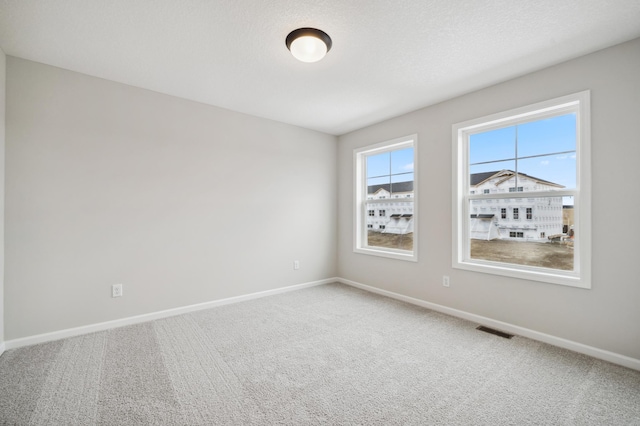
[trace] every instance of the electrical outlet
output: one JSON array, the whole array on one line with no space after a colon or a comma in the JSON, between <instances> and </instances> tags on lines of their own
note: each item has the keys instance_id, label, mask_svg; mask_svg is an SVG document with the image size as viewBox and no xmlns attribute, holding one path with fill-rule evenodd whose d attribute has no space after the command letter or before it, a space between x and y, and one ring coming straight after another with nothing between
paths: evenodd
<instances>
[{"instance_id":1,"label":"electrical outlet","mask_svg":"<svg viewBox=\"0 0 640 426\"><path fill-rule=\"evenodd\" d=\"M442 285L445 287L450 287L450 280L449 276L443 276L442 281Z\"/></svg>"},{"instance_id":2,"label":"electrical outlet","mask_svg":"<svg viewBox=\"0 0 640 426\"><path fill-rule=\"evenodd\" d=\"M293 266L294 270L298 270L300 267L300 262L297 260L296 259L293 263Z\"/></svg>"},{"instance_id":3,"label":"electrical outlet","mask_svg":"<svg viewBox=\"0 0 640 426\"><path fill-rule=\"evenodd\" d=\"M112 297L121 297L123 294L123 285L121 284L113 284L112 287Z\"/></svg>"}]
</instances>

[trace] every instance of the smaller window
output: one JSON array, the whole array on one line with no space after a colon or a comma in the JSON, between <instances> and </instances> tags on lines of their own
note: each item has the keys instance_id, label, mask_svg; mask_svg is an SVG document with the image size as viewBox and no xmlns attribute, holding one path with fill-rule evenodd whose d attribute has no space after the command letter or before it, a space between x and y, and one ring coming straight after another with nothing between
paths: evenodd
<instances>
[{"instance_id":1,"label":"smaller window","mask_svg":"<svg viewBox=\"0 0 640 426\"><path fill-rule=\"evenodd\" d=\"M519 218L519 208L514 208L513 211L513 218L514 220L518 220Z\"/></svg>"},{"instance_id":2,"label":"smaller window","mask_svg":"<svg viewBox=\"0 0 640 426\"><path fill-rule=\"evenodd\" d=\"M368 210L368 215L371 217L375 216L375 210Z\"/></svg>"},{"instance_id":3,"label":"smaller window","mask_svg":"<svg viewBox=\"0 0 640 426\"><path fill-rule=\"evenodd\" d=\"M405 137L360 148L354 150L355 187L354 222L354 252L403 260L417 261L417 240L413 238L417 233L418 222L412 219L417 216L417 179L415 179L417 157L416 134ZM394 216L407 214L410 218L405 221L391 220ZM372 221L373 227L370 227L368 221ZM374 211L374 220L370 215ZM387 230L387 221L391 221Z\"/></svg>"},{"instance_id":4,"label":"smaller window","mask_svg":"<svg viewBox=\"0 0 640 426\"><path fill-rule=\"evenodd\" d=\"M511 187L509 188L509 192L523 192L523 187L521 186L516 187L518 188L514 187Z\"/></svg>"},{"instance_id":5,"label":"smaller window","mask_svg":"<svg viewBox=\"0 0 640 426\"><path fill-rule=\"evenodd\" d=\"M490 190L488 189L484 189L483 193L485 194L489 194L490 192Z\"/></svg>"},{"instance_id":6,"label":"smaller window","mask_svg":"<svg viewBox=\"0 0 640 426\"><path fill-rule=\"evenodd\" d=\"M507 209L505 208L501 208L501 217L502 219L506 219L507 217Z\"/></svg>"},{"instance_id":7,"label":"smaller window","mask_svg":"<svg viewBox=\"0 0 640 426\"><path fill-rule=\"evenodd\" d=\"M515 235L519 238L523 238L524 237L524 233L522 232L517 232L517 235Z\"/></svg>"},{"instance_id":8,"label":"smaller window","mask_svg":"<svg viewBox=\"0 0 640 426\"><path fill-rule=\"evenodd\" d=\"M369 229L373 229L373 224L368 224L367 227Z\"/></svg>"},{"instance_id":9,"label":"smaller window","mask_svg":"<svg viewBox=\"0 0 640 426\"><path fill-rule=\"evenodd\" d=\"M532 212L532 208L526 208L526 219L528 220L532 220L533 216Z\"/></svg>"}]
</instances>

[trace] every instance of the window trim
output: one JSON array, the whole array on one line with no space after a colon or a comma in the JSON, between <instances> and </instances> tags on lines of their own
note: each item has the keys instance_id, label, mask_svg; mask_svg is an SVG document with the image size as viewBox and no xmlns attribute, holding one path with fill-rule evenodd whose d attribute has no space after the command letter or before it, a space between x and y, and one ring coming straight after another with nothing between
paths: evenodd
<instances>
[{"instance_id":1,"label":"window trim","mask_svg":"<svg viewBox=\"0 0 640 426\"><path fill-rule=\"evenodd\" d=\"M418 260L418 230L419 226L418 215L418 140L417 134L413 134L387 141L354 149L353 160L354 182L353 235L353 251L357 253L415 262ZM413 147L413 196L410 201L402 200L413 203L413 250L411 251L371 246L367 246L362 243L367 240L364 235L367 230L366 225L366 212L367 190L366 169L363 159L370 155L392 151L409 147Z\"/></svg>"},{"instance_id":2,"label":"window trim","mask_svg":"<svg viewBox=\"0 0 640 426\"><path fill-rule=\"evenodd\" d=\"M591 147L590 114L590 90L576 93L455 124L452 127L452 248L452 264L453 268L587 289L591 288ZM467 253L469 244L465 240L469 234L469 221L464 219L469 216L468 147L468 136L479 131L488 131L530 121L536 121L570 112L576 112L576 189L569 191L554 191L558 196L567 195L574 196L574 221L577 231L575 239L574 271L564 271L538 267L470 259ZM536 193L517 192L519 197L536 197ZM483 194L472 197L481 198Z\"/></svg>"}]
</instances>

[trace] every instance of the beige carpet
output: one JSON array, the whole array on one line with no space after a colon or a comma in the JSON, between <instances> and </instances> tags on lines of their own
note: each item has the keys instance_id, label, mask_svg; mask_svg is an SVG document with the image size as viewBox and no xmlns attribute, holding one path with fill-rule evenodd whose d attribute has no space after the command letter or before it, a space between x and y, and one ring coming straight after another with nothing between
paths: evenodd
<instances>
[{"instance_id":1,"label":"beige carpet","mask_svg":"<svg viewBox=\"0 0 640 426\"><path fill-rule=\"evenodd\" d=\"M476 324L338 284L331 284L99 333L8 351L0 359L0 425L148 425L306 424L417 425L640 425L640 372L516 336L510 340L475 330Z\"/></svg>"}]
</instances>

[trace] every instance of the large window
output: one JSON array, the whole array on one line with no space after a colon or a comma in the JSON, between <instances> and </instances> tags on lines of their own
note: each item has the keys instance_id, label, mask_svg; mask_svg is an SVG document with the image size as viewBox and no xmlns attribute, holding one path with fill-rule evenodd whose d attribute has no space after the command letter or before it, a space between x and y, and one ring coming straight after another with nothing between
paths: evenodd
<instances>
[{"instance_id":1,"label":"large window","mask_svg":"<svg viewBox=\"0 0 640 426\"><path fill-rule=\"evenodd\" d=\"M354 224L354 252L413 261L417 260L417 182L416 177L417 139L416 135L410 136L354 150L355 189ZM372 217L366 213L372 210L378 211L378 216Z\"/></svg>"},{"instance_id":2,"label":"large window","mask_svg":"<svg viewBox=\"0 0 640 426\"><path fill-rule=\"evenodd\" d=\"M590 172L589 91L453 125L454 190L453 267L463 269L585 288L590 288ZM500 215L491 213L485 207L498 204Z\"/></svg>"}]
</instances>

